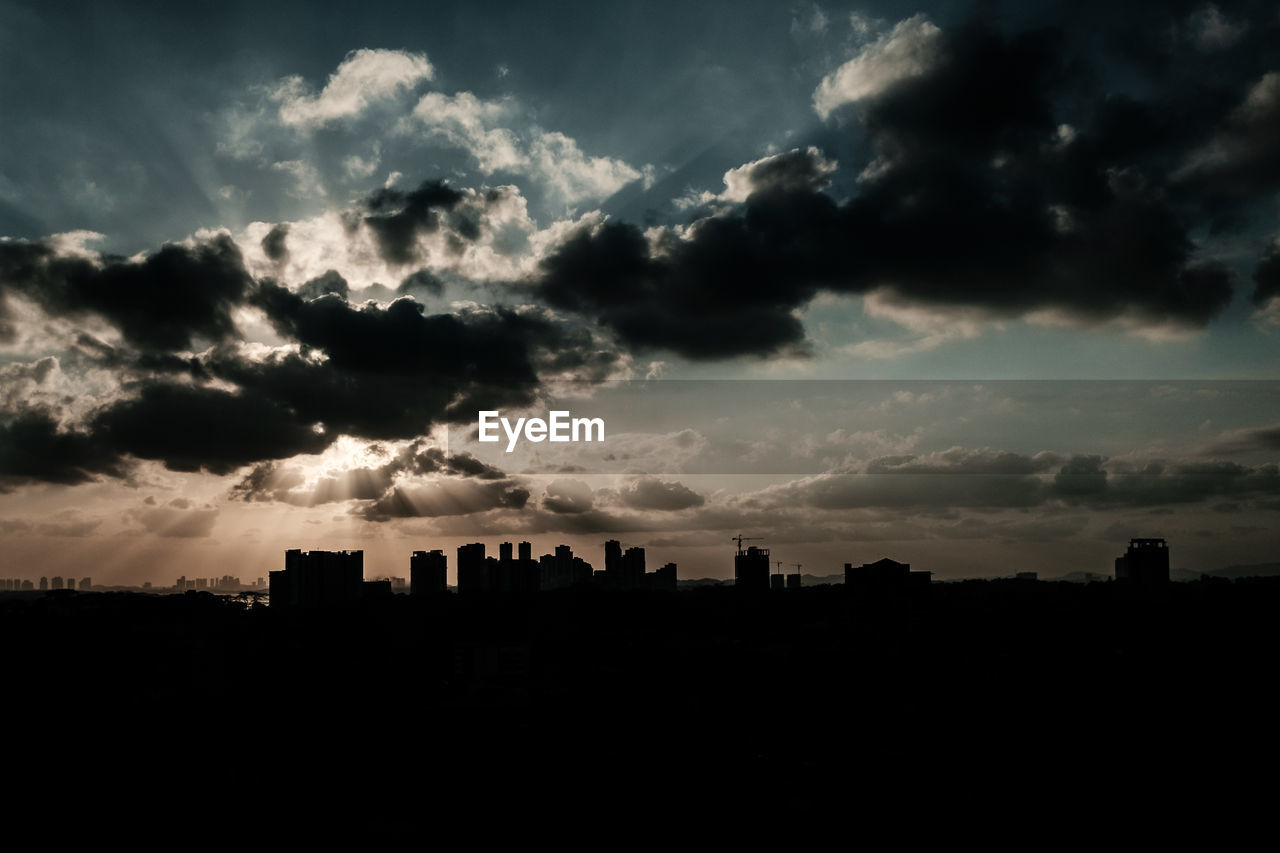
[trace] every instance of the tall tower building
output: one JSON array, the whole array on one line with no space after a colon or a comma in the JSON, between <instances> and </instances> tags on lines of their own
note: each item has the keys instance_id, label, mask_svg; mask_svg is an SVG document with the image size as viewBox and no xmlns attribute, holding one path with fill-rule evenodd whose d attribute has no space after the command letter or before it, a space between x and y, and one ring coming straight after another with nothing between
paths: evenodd
<instances>
[{"instance_id":1,"label":"tall tower building","mask_svg":"<svg viewBox=\"0 0 1280 853\"><path fill-rule=\"evenodd\" d=\"M459 594L469 594L489 591L488 587L485 560L485 547L483 543L473 543L458 547L457 553L457 586Z\"/></svg>"},{"instance_id":2,"label":"tall tower building","mask_svg":"<svg viewBox=\"0 0 1280 853\"><path fill-rule=\"evenodd\" d=\"M447 557L441 549L430 551L416 551L411 555L410 566L410 595L443 593L447 591Z\"/></svg>"}]
</instances>

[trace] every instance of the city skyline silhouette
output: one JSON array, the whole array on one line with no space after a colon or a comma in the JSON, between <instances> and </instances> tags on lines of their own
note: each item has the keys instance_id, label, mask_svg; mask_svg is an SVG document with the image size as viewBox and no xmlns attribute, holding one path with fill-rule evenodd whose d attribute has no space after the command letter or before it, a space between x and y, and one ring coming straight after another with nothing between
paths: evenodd
<instances>
[{"instance_id":1,"label":"city skyline silhouette","mask_svg":"<svg viewBox=\"0 0 1280 853\"><path fill-rule=\"evenodd\" d=\"M1280 640L1280 15L1259 0L1175 0L1160 4L809 0L618 0L158 4L139 0L0 0L0 711L9 846L260 845L368 850L445 842L620 845L660 830L669 846L712 824L715 841L782 822L791 847L833 837L869 847L1009 841L1032 848L1080 836L1226 848L1271 813L1264 773L1280 755L1270 677Z\"/></svg>"}]
</instances>

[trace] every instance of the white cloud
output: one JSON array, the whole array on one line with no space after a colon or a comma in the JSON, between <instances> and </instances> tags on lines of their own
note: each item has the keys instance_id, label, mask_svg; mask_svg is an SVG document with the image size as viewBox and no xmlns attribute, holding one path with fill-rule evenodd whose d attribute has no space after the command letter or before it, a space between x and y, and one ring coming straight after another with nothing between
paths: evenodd
<instances>
[{"instance_id":1,"label":"white cloud","mask_svg":"<svg viewBox=\"0 0 1280 853\"><path fill-rule=\"evenodd\" d=\"M530 146L528 156L532 174L543 179L555 195L570 205L585 200L600 200L612 195L624 186L642 177L642 173L621 160L607 157L585 155L573 139L561 133L536 131Z\"/></svg>"},{"instance_id":2,"label":"white cloud","mask_svg":"<svg viewBox=\"0 0 1280 853\"><path fill-rule=\"evenodd\" d=\"M295 186L286 192L297 198L304 198L318 196L322 197L326 195L320 176L314 165L303 160L290 160L277 162L272 165L272 170L284 172L292 176L295 181Z\"/></svg>"},{"instance_id":3,"label":"white cloud","mask_svg":"<svg viewBox=\"0 0 1280 853\"><path fill-rule=\"evenodd\" d=\"M937 55L941 30L920 14L899 23L889 32L868 45L856 56L822 79L813 96L814 109L825 119L840 105L856 102L879 94L897 82L922 74L931 68Z\"/></svg>"},{"instance_id":4,"label":"white cloud","mask_svg":"<svg viewBox=\"0 0 1280 853\"><path fill-rule=\"evenodd\" d=\"M970 307L927 305L905 299L891 289L883 288L868 292L863 301L863 310L870 317L889 320L913 333L915 337L906 341L878 339L863 341L843 347L842 351L858 357L875 359L892 358L932 350L949 343L977 338L988 328L999 325L995 318L981 309Z\"/></svg>"},{"instance_id":5,"label":"white cloud","mask_svg":"<svg viewBox=\"0 0 1280 853\"><path fill-rule=\"evenodd\" d=\"M359 115L372 103L391 98L403 91L434 77L434 69L425 55L393 50L361 49L349 53L331 76L319 95L311 95L301 77L291 76L280 83L272 94L273 99L279 102L279 118L286 125L307 128L320 127L330 122Z\"/></svg>"},{"instance_id":6,"label":"white cloud","mask_svg":"<svg viewBox=\"0 0 1280 853\"><path fill-rule=\"evenodd\" d=\"M1202 335L1204 330L1196 326L1170 319L1147 317L1137 313L1126 314L1104 320L1060 307L1037 310L1027 313L1024 319L1032 325L1057 328L1115 330L1152 343L1186 342Z\"/></svg>"},{"instance_id":7,"label":"white cloud","mask_svg":"<svg viewBox=\"0 0 1280 853\"><path fill-rule=\"evenodd\" d=\"M451 95L432 91L421 97L412 114L428 133L470 153L484 174L505 171L527 175L541 180L555 199L568 205L604 199L646 174L619 159L586 155L575 140L561 133L530 126L522 135L508 126L520 122L518 107L509 100L483 100L468 92Z\"/></svg>"},{"instance_id":8,"label":"white cloud","mask_svg":"<svg viewBox=\"0 0 1280 853\"><path fill-rule=\"evenodd\" d=\"M725 172L723 178L725 189L717 195L705 190L699 193L692 191L672 201L678 210L718 203L727 204L743 203L754 192L764 186L780 186L788 188L802 188L812 191L820 191L830 185L829 176L837 170L837 161L827 159L817 147L810 146L803 150L798 148L772 154L733 168Z\"/></svg>"},{"instance_id":9,"label":"white cloud","mask_svg":"<svg viewBox=\"0 0 1280 853\"><path fill-rule=\"evenodd\" d=\"M381 162L380 145L375 144L372 153L367 157L362 157L354 154L347 157L343 160L343 167L348 177L354 179L364 179L373 175L377 170Z\"/></svg>"},{"instance_id":10,"label":"white cloud","mask_svg":"<svg viewBox=\"0 0 1280 853\"><path fill-rule=\"evenodd\" d=\"M511 102L482 100L469 92L462 92L452 95L432 91L423 96L413 110L413 115L430 134L445 140L454 146L465 149L476 159L481 170L487 174L502 169L517 170L527 162L513 131L503 127L492 127L496 122L509 118L515 110Z\"/></svg>"}]
</instances>

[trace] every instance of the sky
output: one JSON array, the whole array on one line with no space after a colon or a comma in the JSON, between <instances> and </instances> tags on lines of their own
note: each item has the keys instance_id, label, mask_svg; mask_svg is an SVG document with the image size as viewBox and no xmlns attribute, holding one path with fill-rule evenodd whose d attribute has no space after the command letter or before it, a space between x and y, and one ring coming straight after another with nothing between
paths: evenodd
<instances>
[{"instance_id":1,"label":"sky","mask_svg":"<svg viewBox=\"0 0 1280 853\"><path fill-rule=\"evenodd\" d=\"M171 584L177 576L264 578L288 548L363 548L367 577L405 576L411 550L445 549L469 542L533 541L535 556L563 542L599 565L606 538L646 548L650 569L674 560L682 578L732 576L733 535L753 536L780 561L821 577L886 555L946 578L1108 571L1130 537L1168 537L1174 566L1198 571L1274 560L1280 480L1280 8L1268 3L596 3L82 4L0 2L0 578L93 577L95 584ZM476 441L478 411L542 418L553 409L606 421L604 443L495 445Z\"/></svg>"}]
</instances>

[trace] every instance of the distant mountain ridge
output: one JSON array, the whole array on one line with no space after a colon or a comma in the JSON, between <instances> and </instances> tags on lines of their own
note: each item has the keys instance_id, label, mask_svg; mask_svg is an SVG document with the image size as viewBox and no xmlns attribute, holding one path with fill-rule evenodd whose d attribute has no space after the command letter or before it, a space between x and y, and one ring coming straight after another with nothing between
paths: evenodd
<instances>
[{"instance_id":1,"label":"distant mountain ridge","mask_svg":"<svg viewBox=\"0 0 1280 853\"><path fill-rule=\"evenodd\" d=\"M1170 579L1177 582L1197 581L1204 575L1217 578L1234 579L1253 577L1270 577L1280 575L1280 562L1255 564L1239 564L1202 572L1181 568L1171 569ZM1088 582L1111 580L1111 572L1072 571L1063 575L1040 578L1046 581ZM678 587L684 589L711 586L733 586L733 579L698 578L678 580ZM844 574L835 574L820 576L804 574L802 582L803 586L815 586L825 584L844 584Z\"/></svg>"}]
</instances>

